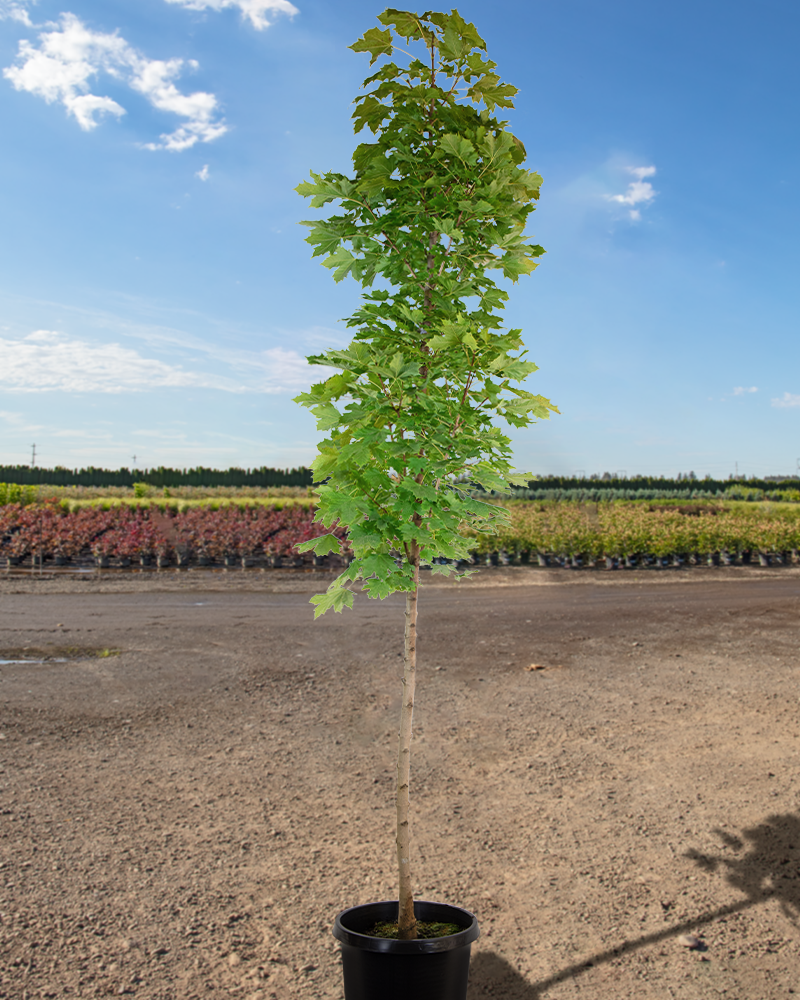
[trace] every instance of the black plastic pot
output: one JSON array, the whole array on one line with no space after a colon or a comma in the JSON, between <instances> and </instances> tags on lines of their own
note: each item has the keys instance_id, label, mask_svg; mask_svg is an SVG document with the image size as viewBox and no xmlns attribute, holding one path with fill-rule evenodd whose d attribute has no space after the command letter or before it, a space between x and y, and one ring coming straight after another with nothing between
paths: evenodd
<instances>
[{"instance_id":1,"label":"black plastic pot","mask_svg":"<svg viewBox=\"0 0 800 1000\"><path fill-rule=\"evenodd\" d=\"M478 920L469 911L447 904L418 900L414 904L417 920L455 923L464 928L459 933L445 937L409 940L396 940L373 937L365 933L378 922L397 920L397 901L385 901L362 905L342 911L336 918L333 934L341 943L345 1000L466 1000L471 945L479 936Z\"/></svg>"}]
</instances>

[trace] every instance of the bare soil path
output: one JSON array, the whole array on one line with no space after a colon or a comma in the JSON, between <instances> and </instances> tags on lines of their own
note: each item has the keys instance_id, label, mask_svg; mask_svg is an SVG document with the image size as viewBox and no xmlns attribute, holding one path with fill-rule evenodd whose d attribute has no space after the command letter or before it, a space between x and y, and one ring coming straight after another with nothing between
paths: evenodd
<instances>
[{"instance_id":1,"label":"bare soil path","mask_svg":"<svg viewBox=\"0 0 800 1000\"><path fill-rule=\"evenodd\" d=\"M331 928L337 910L394 894L392 788L402 642L402 599L358 600L354 612L313 622L308 598L320 585L311 575L198 574L80 579L0 578L0 660L34 652L79 658L0 666L0 999L132 995L143 1000L313 1000L343 996ZM425 585L421 598L420 670L412 777L417 895L464 905L478 914L483 936L474 947L469 1000L492 996L509 1000L710 1000L773 1000L800 994L800 571L740 572L723 569L659 575L488 570L461 587ZM699 936L700 950L680 943L687 932Z\"/></svg>"}]
</instances>

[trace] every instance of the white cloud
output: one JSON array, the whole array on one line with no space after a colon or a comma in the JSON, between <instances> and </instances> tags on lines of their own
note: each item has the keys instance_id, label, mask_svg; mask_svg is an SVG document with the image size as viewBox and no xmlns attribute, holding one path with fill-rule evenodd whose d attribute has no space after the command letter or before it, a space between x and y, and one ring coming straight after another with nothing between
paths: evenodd
<instances>
[{"instance_id":1,"label":"white cloud","mask_svg":"<svg viewBox=\"0 0 800 1000\"><path fill-rule=\"evenodd\" d=\"M200 170L196 172L195 176L204 182L208 180L210 175L208 165L206 164Z\"/></svg>"},{"instance_id":2,"label":"white cloud","mask_svg":"<svg viewBox=\"0 0 800 1000\"><path fill-rule=\"evenodd\" d=\"M43 98L49 103L60 101L84 130L90 131L99 124L98 118L108 114L120 117L127 111L112 98L90 93L90 81L103 72L141 94L157 109L185 118L186 122L173 132L161 134L159 142L145 144L145 148L178 151L189 148L199 142L210 142L229 130L219 116L216 96L207 92L181 93L173 82L186 66L194 70L198 64L192 59L149 60L116 33L96 32L87 27L74 14L63 13L60 25L39 35L39 48L26 40L19 42L17 65L3 69L3 74L18 91L26 91Z\"/></svg>"},{"instance_id":3,"label":"white cloud","mask_svg":"<svg viewBox=\"0 0 800 1000\"><path fill-rule=\"evenodd\" d=\"M180 5L188 9L200 11L209 10L219 11L225 8L233 7L239 9L243 18L248 18L253 26L258 30L265 30L272 22L267 18L266 14L285 14L291 17L300 12L289 0L166 0L166 2Z\"/></svg>"},{"instance_id":4,"label":"white cloud","mask_svg":"<svg viewBox=\"0 0 800 1000\"><path fill-rule=\"evenodd\" d=\"M45 392L50 391L120 393L160 388L208 388L231 392L255 392L273 394L293 392L306 388L311 382L325 376L314 370L298 352L278 347L265 350L246 359L239 357L229 363L232 377L186 370L181 366L146 357L117 343L99 344L72 338L54 331L40 330L16 340L0 338L0 368L3 372L3 386L6 391L29 392Z\"/></svg>"},{"instance_id":5,"label":"white cloud","mask_svg":"<svg viewBox=\"0 0 800 1000\"><path fill-rule=\"evenodd\" d=\"M778 408L789 408L800 407L800 395L785 392L782 398L772 398L772 406Z\"/></svg>"},{"instance_id":6,"label":"white cloud","mask_svg":"<svg viewBox=\"0 0 800 1000\"><path fill-rule=\"evenodd\" d=\"M733 389L733 395L739 396L751 393L756 393L758 390L758 388L753 386L751 387L744 387L740 386Z\"/></svg>"},{"instance_id":7,"label":"white cloud","mask_svg":"<svg viewBox=\"0 0 800 1000\"><path fill-rule=\"evenodd\" d=\"M656 174L656 166L643 166L641 167L627 167L626 171L637 179L630 182L625 194L605 195L606 200L631 207L629 215L633 221L640 221L641 213L635 206L639 204L646 204L653 200L657 192L653 189L652 184L644 179Z\"/></svg>"},{"instance_id":8,"label":"white cloud","mask_svg":"<svg viewBox=\"0 0 800 1000\"><path fill-rule=\"evenodd\" d=\"M28 8L31 4L36 2L36 0L0 0L0 20L15 20L31 28L32 24L28 11Z\"/></svg>"},{"instance_id":9,"label":"white cloud","mask_svg":"<svg viewBox=\"0 0 800 1000\"><path fill-rule=\"evenodd\" d=\"M308 387L311 382L321 381L334 372L328 368L309 365L305 358L292 350L276 347L262 351L254 363L256 368L260 368L262 373L258 380L258 386L262 392L273 393L299 391Z\"/></svg>"}]
</instances>

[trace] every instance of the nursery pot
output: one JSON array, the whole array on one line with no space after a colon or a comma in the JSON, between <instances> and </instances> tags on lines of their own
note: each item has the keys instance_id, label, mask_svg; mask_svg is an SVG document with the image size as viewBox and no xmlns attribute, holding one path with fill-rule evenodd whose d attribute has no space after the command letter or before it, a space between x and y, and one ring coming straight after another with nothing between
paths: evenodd
<instances>
[{"instance_id":1,"label":"nursery pot","mask_svg":"<svg viewBox=\"0 0 800 1000\"><path fill-rule=\"evenodd\" d=\"M365 932L381 921L397 920L398 906L397 901L385 901L362 905L341 911L336 918L333 934L341 943L345 1000L466 1000L471 943L479 937L477 918L467 910L446 904L418 900L413 904L417 920L455 923L464 928L459 933L439 938L400 940L373 937Z\"/></svg>"}]
</instances>

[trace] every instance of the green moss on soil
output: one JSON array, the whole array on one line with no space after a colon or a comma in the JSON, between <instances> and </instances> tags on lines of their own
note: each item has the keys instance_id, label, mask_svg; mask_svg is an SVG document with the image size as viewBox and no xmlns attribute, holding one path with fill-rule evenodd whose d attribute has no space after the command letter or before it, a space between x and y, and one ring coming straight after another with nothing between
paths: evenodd
<instances>
[{"instance_id":1,"label":"green moss on soil","mask_svg":"<svg viewBox=\"0 0 800 1000\"><path fill-rule=\"evenodd\" d=\"M417 922L417 939L427 939L448 936L460 933L463 929L459 924L431 921L431 922ZM364 932L371 936L390 939L398 939L398 922L378 922L371 931Z\"/></svg>"}]
</instances>

